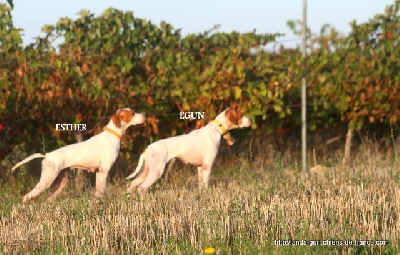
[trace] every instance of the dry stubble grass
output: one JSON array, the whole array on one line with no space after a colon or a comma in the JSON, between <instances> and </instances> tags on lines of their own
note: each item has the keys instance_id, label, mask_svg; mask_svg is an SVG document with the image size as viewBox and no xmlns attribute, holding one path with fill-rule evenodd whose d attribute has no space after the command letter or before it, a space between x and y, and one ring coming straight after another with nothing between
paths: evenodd
<instances>
[{"instance_id":1,"label":"dry stubble grass","mask_svg":"<svg viewBox=\"0 0 400 255\"><path fill-rule=\"evenodd\" d=\"M205 247L211 246L216 249L216 254L276 254L289 253L293 254L323 252L345 254L362 252L396 254L400 251L398 243L400 239L400 192L399 185L400 169L370 158L352 167L336 166L317 176L301 180L300 175L293 169L284 169L280 167L267 167L255 164L251 166L244 160L225 168L217 165L213 174L214 178L212 187L206 192L197 192L194 171L172 171L168 179L182 181L160 182L152 188L142 202L137 196L127 197L123 193L123 184L108 186L109 194L101 200L94 199L89 193L79 195L65 191L60 198L52 203L37 202L24 205L13 195L6 193L0 197L0 248L6 254L58 254L201 254ZM299 246L283 247L274 245L275 239L316 240L390 240L390 246Z\"/></svg>"}]
</instances>

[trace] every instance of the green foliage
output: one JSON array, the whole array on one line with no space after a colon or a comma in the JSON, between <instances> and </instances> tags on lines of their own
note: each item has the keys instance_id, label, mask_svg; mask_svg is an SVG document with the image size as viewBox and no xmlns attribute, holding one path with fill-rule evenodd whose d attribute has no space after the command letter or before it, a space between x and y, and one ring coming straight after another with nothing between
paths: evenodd
<instances>
[{"instance_id":1,"label":"green foliage","mask_svg":"<svg viewBox=\"0 0 400 255\"><path fill-rule=\"evenodd\" d=\"M21 143L25 137L35 137L39 131L59 144L72 141L70 136L54 132L55 122L86 123L92 128L119 107L129 107L154 114L149 120L150 125L141 134L150 140L188 131L193 127L190 120L181 121L177 111L205 111L209 120L233 101L249 114L257 127L271 133L284 131L289 125L291 129L299 129L300 82L303 60L308 64L308 111L310 130L322 127L337 127L344 123L359 128L376 121L395 123L399 114L399 46L399 1L388 7L385 12L362 24L352 23L352 32L347 35L341 35L329 25L324 25L317 36L308 29L309 45L309 56L304 60L299 49L281 49L277 52L264 51L263 46L274 42L281 34L237 33L212 33L208 31L183 37L170 23L162 22L158 25L146 20L135 17L132 13L110 8L97 17L88 10L82 10L76 19L62 18L54 25L45 25L42 29L43 34L34 43L23 48L20 30L13 26L11 14L13 5L10 0L8 5L0 4L0 38L1 50L0 83L2 91L0 98L1 119L7 120L5 132L0 132L2 158L13 145ZM289 21L288 25L294 34L299 34L301 21ZM28 146L36 146L33 141L26 141ZM62 42L56 46L52 43L56 40ZM197 122L196 127L206 124Z\"/></svg>"},{"instance_id":2,"label":"green foliage","mask_svg":"<svg viewBox=\"0 0 400 255\"><path fill-rule=\"evenodd\" d=\"M317 42L322 46L311 54L310 61L312 66L310 74L313 79L310 80L313 95L318 98L319 104L324 106L323 109L319 108L318 113L327 113L326 109L331 109L341 115L341 120L348 121L357 128L361 128L365 123L378 121L388 123L391 118L395 123L400 113L399 108L399 76L400 64L397 60L400 52L396 45L399 39L397 31L399 30L399 15L400 1L396 1L394 5L387 7L385 14L379 14L364 24L351 23L352 31L347 37L340 36L332 29L330 35L321 35Z\"/></svg>"}]
</instances>

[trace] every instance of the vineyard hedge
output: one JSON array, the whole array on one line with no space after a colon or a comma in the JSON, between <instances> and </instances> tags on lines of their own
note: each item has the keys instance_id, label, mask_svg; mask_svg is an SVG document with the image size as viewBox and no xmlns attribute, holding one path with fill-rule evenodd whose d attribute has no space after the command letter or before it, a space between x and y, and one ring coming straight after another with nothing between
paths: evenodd
<instances>
[{"instance_id":1,"label":"vineyard hedge","mask_svg":"<svg viewBox=\"0 0 400 255\"><path fill-rule=\"evenodd\" d=\"M201 121L179 120L179 111L204 111L208 120L214 118L219 111L234 102L255 121L254 129L268 134L283 133L285 129L300 130L300 81L303 74L303 62L307 67L308 127L310 131L325 128L336 129L346 127L359 129L373 125L377 122L383 125L394 124L400 116L399 102L400 56L400 26L399 13L400 1L396 1L382 13L361 24L352 21L350 34L342 35L326 24L317 35L308 30L308 57L303 59L300 49L288 49L282 46L274 51L264 50L266 46L277 43L281 34L237 33L220 33L213 30L182 36L181 32L165 21L158 25L146 20L135 17L133 12L108 8L99 17L86 10L82 10L77 19L61 18L56 24L43 26L42 33L33 44L23 45L20 28L14 27L12 17L12 4L0 4L0 161L11 151L14 145L24 143L29 148L36 151L43 136L53 148L74 141L69 133L56 133L55 123L85 123L93 130L106 123L106 117L120 107L130 107L149 114L148 125L131 136L136 137L145 137L147 142L164 137L185 132L205 124ZM291 20L288 24L297 36L301 23Z\"/></svg>"}]
</instances>

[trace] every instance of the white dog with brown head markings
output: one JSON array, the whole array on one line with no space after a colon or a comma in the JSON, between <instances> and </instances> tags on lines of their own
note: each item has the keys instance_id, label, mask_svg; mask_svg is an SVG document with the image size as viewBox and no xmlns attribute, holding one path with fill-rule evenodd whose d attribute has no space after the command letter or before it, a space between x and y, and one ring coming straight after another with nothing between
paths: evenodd
<instances>
[{"instance_id":1,"label":"white dog with brown head markings","mask_svg":"<svg viewBox=\"0 0 400 255\"><path fill-rule=\"evenodd\" d=\"M145 190L161 177L165 169L166 164L173 158L178 158L184 162L198 167L198 174L199 188L203 187L208 188L209 179L212 166L217 155L220 144L221 136L225 134L231 129L248 127L252 126L249 117L243 117L240 111L237 109L228 108L217 116L217 118L204 127L193 131L191 133L160 140L149 145L145 151L140 156L138 165L134 173L127 177L126 180L135 177L141 170L144 165L144 169L141 175L132 181L126 193L131 193L136 186L141 191Z\"/></svg>"},{"instance_id":2,"label":"white dog with brown head markings","mask_svg":"<svg viewBox=\"0 0 400 255\"><path fill-rule=\"evenodd\" d=\"M24 202L37 196L43 191L52 185L52 194L47 200L53 199L65 186L67 179L66 168L79 168L94 172L97 168L96 179L96 197L101 197L105 190L106 182L109 172L119 153L120 145L120 141L127 128L132 125L142 124L145 120L145 114L136 113L129 108L117 110L110 120L102 133L96 135L85 141L65 146L49 153L43 154L37 153L16 164L12 169L12 172L18 167L35 158L44 158L42 162L42 170L40 180L34 189L25 195L23 199Z\"/></svg>"}]
</instances>

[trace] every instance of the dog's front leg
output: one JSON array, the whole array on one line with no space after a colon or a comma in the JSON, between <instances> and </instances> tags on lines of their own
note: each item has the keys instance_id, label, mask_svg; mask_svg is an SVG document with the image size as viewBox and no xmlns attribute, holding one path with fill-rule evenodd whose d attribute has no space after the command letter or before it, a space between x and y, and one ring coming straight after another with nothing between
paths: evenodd
<instances>
[{"instance_id":1,"label":"dog's front leg","mask_svg":"<svg viewBox=\"0 0 400 255\"><path fill-rule=\"evenodd\" d=\"M96 174L96 187L95 196L99 198L100 197L102 197L104 193L109 172L110 168L106 168L100 167L98 172Z\"/></svg>"},{"instance_id":2,"label":"dog's front leg","mask_svg":"<svg viewBox=\"0 0 400 255\"><path fill-rule=\"evenodd\" d=\"M214 153L210 155L207 155L204 157L202 165L198 168L198 172L199 178L198 176L199 182L199 187L203 186L203 188L208 189L211 171L211 169L215 160L216 156L216 153Z\"/></svg>"},{"instance_id":3,"label":"dog's front leg","mask_svg":"<svg viewBox=\"0 0 400 255\"><path fill-rule=\"evenodd\" d=\"M198 172L198 189L201 190L203 186L203 182L202 184L203 179L202 166L198 167L197 166Z\"/></svg>"},{"instance_id":4,"label":"dog's front leg","mask_svg":"<svg viewBox=\"0 0 400 255\"><path fill-rule=\"evenodd\" d=\"M198 168L198 173L199 189L203 188L208 189L210 177L212 164L203 164L202 166Z\"/></svg>"}]
</instances>

